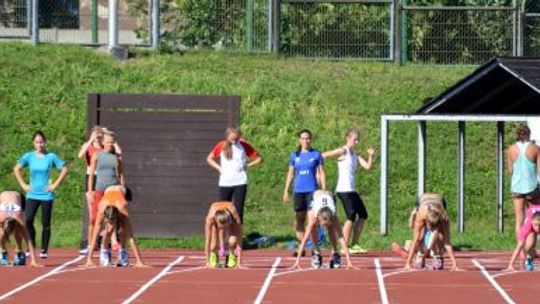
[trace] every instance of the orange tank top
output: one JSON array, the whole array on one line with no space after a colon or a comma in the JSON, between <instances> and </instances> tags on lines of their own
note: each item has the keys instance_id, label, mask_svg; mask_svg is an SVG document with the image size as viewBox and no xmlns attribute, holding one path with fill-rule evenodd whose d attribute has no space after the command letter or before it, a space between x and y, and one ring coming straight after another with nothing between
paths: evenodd
<instances>
[{"instance_id":1,"label":"orange tank top","mask_svg":"<svg viewBox=\"0 0 540 304\"><path fill-rule=\"evenodd\" d=\"M105 192L104 196L102 200L106 200L110 202L124 202L125 200L124 193L121 192L123 191L116 190L112 190L114 191L109 191Z\"/></svg>"}]
</instances>

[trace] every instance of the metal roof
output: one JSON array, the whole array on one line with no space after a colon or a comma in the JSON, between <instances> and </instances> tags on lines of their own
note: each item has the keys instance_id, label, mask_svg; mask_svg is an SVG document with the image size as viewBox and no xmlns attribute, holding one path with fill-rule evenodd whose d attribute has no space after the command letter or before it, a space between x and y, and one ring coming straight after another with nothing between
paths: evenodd
<instances>
[{"instance_id":1,"label":"metal roof","mask_svg":"<svg viewBox=\"0 0 540 304\"><path fill-rule=\"evenodd\" d=\"M440 95L427 103L415 113L422 114L447 114L478 115L540 115L540 58L505 57L507 58L495 58L480 67L470 75L458 82Z\"/></svg>"}]
</instances>

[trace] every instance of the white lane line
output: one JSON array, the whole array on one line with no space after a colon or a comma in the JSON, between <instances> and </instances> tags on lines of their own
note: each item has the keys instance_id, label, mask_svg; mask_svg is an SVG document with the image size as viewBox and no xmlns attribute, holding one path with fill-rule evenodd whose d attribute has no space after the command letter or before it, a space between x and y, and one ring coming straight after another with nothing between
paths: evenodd
<instances>
[{"instance_id":1,"label":"white lane line","mask_svg":"<svg viewBox=\"0 0 540 304\"><path fill-rule=\"evenodd\" d=\"M61 270L68 266L78 262L84 258L86 258L84 256L80 256L76 258L66 262L43 275L38 277L33 280L22 285L11 291L0 296L0 301L1 301L37 283L49 277L59 273Z\"/></svg>"},{"instance_id":2,"label":"white lane line","mask_svg":"<svg viewBox=\"0 0 540 304\"><path fill-rule=\"evenodd\" d=\"M198 270L205 269L208 267L204 266L197 266L199 267L195 267L186 269L179 270L177 271L173 271L166 273L167 276L170 275L174 274L190 272Z\"/></svg>"},{"instance_id":3,"label":"white lane line","mask_svg":"<svg viewBox=\"0 0 540 304\"><path fill-rule=\"evenodd\" d=\"M280 263L281 262L281 258L279 257L275 259L275 260L270 271L269 272L261 289L257 297L254 302L254 304L260 304L262 301L274 275L277 269L277 267Z\"/></svg>"},{"instance_id":4,"label":"white lane line","mask_svg":"<svg viewBox=\"0 0 540 304\"><path fill-rule=\"evenodd\" d=\"M275 274L274 277L276 277L289 274L296 273L311 271L317 270L318 269L310 268L306 268L302 269L298 269L286 271Z\"/></svg>"},{"instance_id":5,"label":"white lane line","mask_svg":"<svg viewBox=\"0 0 540 304\"><path fill-rule=\"evenodd\" d=\"M160 279L167 274L167 273L172 267L181 262L184 258L184 256L180 256L175 260L167 265L164 269L153 278L145 284L138 290L122 303L123 304L127 304L132 302Z\"/></svg>"},{"instance_id":6,"label":"white lane line","mask_svg":"<svg viewBox=\"0 0 540 304\"><path fill-rule=\"evenodd\" d=\"M381 297L381 300L382 304L389 304L388 299L387 292L385 286L384 280L380 263L380 260L377 258L375 258L374 261L377 278Z\"/></svg>"},{"instance_id":7,"label":"white lane line","mask_svg":"<svg viewBox=\"0 0 540 304\"><path fill-rule=\"evenodd\" d=\"M515 270L511 271L504 271L500 273L492 275L493 279L494 278L505 276L517 274L524 273L526 273L526 271L518 271Z\"/></svg>"},{"instance_id":8,"label":"white lane line","mask_svg":"<svg viewBox=\"0 0 540 304\"><path fill-rule=\"evenodd\" d=\"M475 259L471 260L475 266L479 269L480 269L482 273L487 279L491 284L499 293L504 299L507 303L511 304L515 304L514 300L512 299L496 281L486 270L483 265L482 265Z\"/></svg>"}]
</instances>

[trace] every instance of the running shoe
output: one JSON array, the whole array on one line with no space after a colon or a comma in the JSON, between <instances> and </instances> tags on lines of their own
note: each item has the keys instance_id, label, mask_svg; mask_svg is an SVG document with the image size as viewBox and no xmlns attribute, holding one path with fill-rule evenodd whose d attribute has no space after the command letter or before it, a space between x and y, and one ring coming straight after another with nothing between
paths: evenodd
<instances>
[{"instance_id":1,"label":"running shoe","mask_svg":"<svg viewBox=\"0 0 540 304\"><path fill-rule=\"evenodd\" d=\"M435 270L442 270L444 265L444 260L442 256L438 255L434 255L432 259L432 269Z\"/></svg>"},{"instance_id":2,"label":"running shoe","mask_svg":"<svg viewBox=\"0 0 540 304\"><path fill-rule=\"evenodd\" d=\"M100 253L100 263L101 265L107 267L105 266L110 266L111 262L111 252L108 250L106 250L102 249Z\"/></svg>"},{"instance_id":3,"label":"running shoe","mask_svg":"<svg viewBox=\"0 0 540 304\"><path fill-rule=\"evenodd\" d=\"M9 258L8 253L7 251L3 251L2 253L1 251L0 265L9 265Z\"/></svg>"},{"instance_id":4,"label":"running shoe","mask_svg":"<svg viewBox=\"0 0 540 304\"><path fill-rule=\"evenodd\" d=\"M419 253L418 253L414 262L414 268L417 269L424 269L425 265L425 256L423 254Z\"/></svg>"},{"instance_id":5,"label":"running shoe","mask_svg":"<svg viewBox=\"0 0 540 304\"><path fill-rule=\"evenodd\" d=\"M48 258L48 254L47 251L43 250L41 250L39 256L40 258L44 259Z\"/></svg>"},{"instance_id":6,"label":"running shoe","mask_svg":"<svg viewBox=\"0 0 540 304\"><path fill-rule=\"evenodd\" d=\"M314 268L321 268L323 260L321 254L318 252L314 252L311 263L311 266Z\"/></svg>"},{"instance_id":7,"label":"running shoe","mask_svg":"<svg viewBox=\"0 0 540 304\"><path fill-rule=\"evenodd\" d=\"M87 247L84 248L79 250L79 255L82 256L87 256L89 251L89 248Z\"/></svg>"},{"instance_id":8,"label":"running shoe","mask_svg":"<svg viewBox=\"0 0 540 304\"><path fill-rule=\"evenodd\" d=\"M129 264L129 256L127 250L123 249L119 251L119 260L117 264L117 266L123 267L127 267Z\"/></svg>"},{"instance_id":9,"label":"running shoe","mask_svg":"<svg viewBox=\"0 0 540 304\"><path fill-rule=\"evenodd\" d=\"M210 255L209 259L209 263L211 268L216 268L218 265L219 261L218 256L215 252L211 252Z\"/></svg>"},{"instance_id":10,"label":"running shoe","mask_svg":"<svg viewBox=\"0 0 540 304\"><path fill-rule=\"evenodd\" d=\"M19 266L25 265L26 263L26 257L24 252L20 251L16 253L14 261L14 265Z\"/></svg>"},{"instance_id":11,"label":"running shoe","mask_svg":"<svg viewBox=\"0 0 540 304\"><path fill-rule=\"evenodd\" d=\"M237 256L232 253L229 253L227 257L227 268L235 268L237 265L238 260Z\"/></svg>"},{"instance_id":12,"label":"running shoe","mask_svg":"<svg viewBox=\"0 0 540 304\"><path fill-rule=\"evenodd\" d=\"M349 247L349 253L352 254L366 254L368 251L364 248L357 244L354 245Z\"/></svg>"},{"instance_id":13,"label":"running shoe","mask_svg":"<svg viewBox=\"0 0 540 304\"><path fill-rule=\"evenodd\" d=\"M331 260L329 264L330 268L340 268L341 266L341 257L339 253L335 252L334 253L332 256Z\"/></svg>"},{"instance_id":14,"label":"running shoe","mask_svg":"<svg viewBox=\"0 0 540 304\"><path fill-rule=\"evenodd\" d=\"M528 255L527 255L525 263L525 267L526 271L533 271L534 269L534 260L532 256Z\"/></svg>"}]
</instances>

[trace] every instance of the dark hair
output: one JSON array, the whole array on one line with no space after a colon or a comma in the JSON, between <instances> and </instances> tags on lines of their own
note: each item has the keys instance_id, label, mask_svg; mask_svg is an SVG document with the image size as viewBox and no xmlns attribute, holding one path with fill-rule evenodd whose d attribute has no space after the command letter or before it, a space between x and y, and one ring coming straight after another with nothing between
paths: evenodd
<instances>
[{"instance_id":1,"label":"dark hair","mask_svg":"<svg viewBox=\"0 0 540 304\"><path fill-rule=\"evenodd\" d=\"M532 216L531 221L538 220L540 220L540 211L535 212Z\"/></svg>"},{"instance_id":2,"label":"dark hair","mask_svg":"<svg viewBox=\"0 0 540 304\"><path fill-rule=\"evenodd\" d=\"M310 138L312 138L312 134L310 130L308 129L303 129L299 132L298 132L297 136L300 137L303 133L307 133L308 134ZM296 153L296 154L298 157L301 151L301 145L298 145Z\"/></svg>"},{"instance_id":3,"label":"dark hair","mask_svg":"<svg viewBox=\"0 0 540 304\"><path fill-rule=\"evenodd\" d=\"M528 141L530 137L530 129L526 124L522 123L521 123L516 131L517 139L517 141Z\"/></svg>"},{"instance_id":4,"label":"dark hair","mask_svg":"<svg viewBox=\"0 0 540 304\"><path fill-rule=\"evenodd\" d=\"M107 206L104 212L104 215L107 222L112 223L116 223L118 219L119 216L117 208L111 206Z\"/></svg>"},{"instance_id":5,"label":"dark hair","mask_svg":"<svg viewBox=\"0 0 540 304\"><path fill-rule=\"evenodd\" d=\"M9 217L5 219L3 225L4 235L7 236L11 234L15 228L18 223L14 218L10 217Z\"/></svg>"},{"instance_id":6,"label":"dark hair","mask_svg":"<svg viewBox=\"0 0 540 304\"><path fill-rule=\"evenodd\" d=\"M34 132L32 138L32 140L36 140L34 139L39 136L43 138L42 139L46 142L47 141L46 137L42 131L41 130L37 130L39 131Z\"/></svg>"},{"instance_id":7,"label":"dark hair","mask_svg":"<svg viewBox=\"0 0 540 304\"><path fill-rule=\"evenodd\" d=\"M125 187L125 193L124 198L125 196L126 201L131 202L133 198L133 194L131 189L129 187Z\"/></svg>"}]
</instances>

